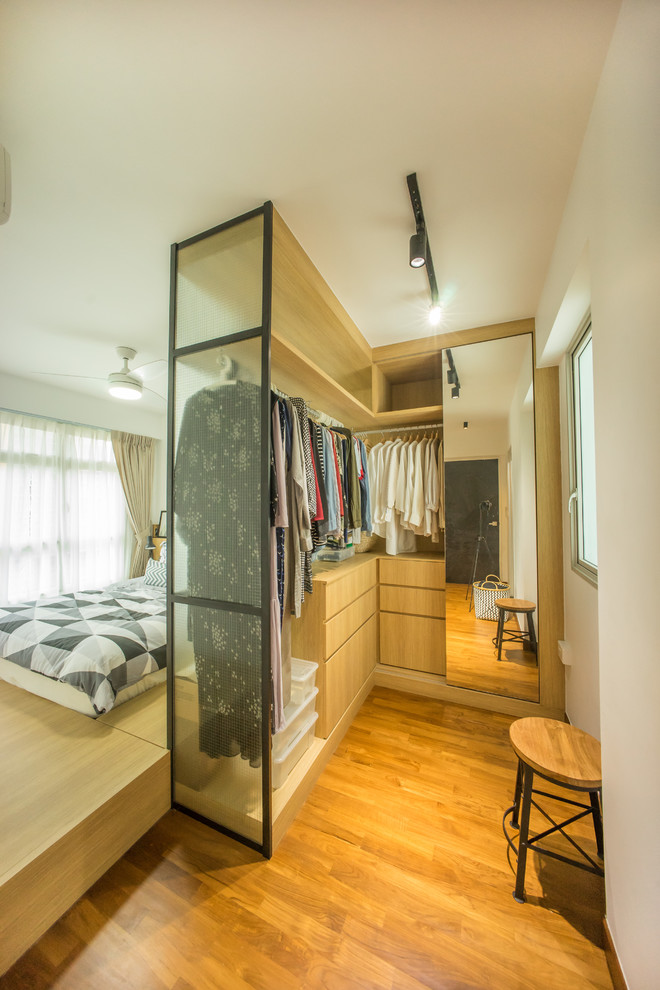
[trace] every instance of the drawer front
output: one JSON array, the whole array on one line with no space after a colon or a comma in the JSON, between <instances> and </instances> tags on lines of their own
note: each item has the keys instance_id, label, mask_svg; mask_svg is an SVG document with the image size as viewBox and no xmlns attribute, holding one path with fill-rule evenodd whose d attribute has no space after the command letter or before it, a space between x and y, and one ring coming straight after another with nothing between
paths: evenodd
<instances>
[{"instance_id":1,"label":"drawer front","mask_svg":"<svg viewBox=\"0 0 660 990\"><path fill-rule=\"evenodd\" d=\"M380 559L380 583L385 584L426 588L445 589L445 567L443 559L437 561L401 559Z\"/></svg>"},{"instance_id":2,"label":"drawer front","mask_svg":"<svg viewBox=\"0 0 660 990\"><path fill-rule=\"evenodd\" d=\"M375 667L377 660L377 641L378 627L377 616L373 615L340 649L324 663L320 665L317 674L317 684L319 691L317 698L317 711L319 715L316 728L316 735L326 739L355 698Z\"/></svg>"},{"instance_id":3,"label":"drawer front","mask_svg":"<svg viewBox=\"0 0 660 990\"><path fill-rule=\"evenodd\" d=\"M440 674L446 674L445 647L445 623L443 619L408 615L380 611L380 663L408 669Z\"/></svg>"},{"instance_id":4,"label":"drawer front","mask_svg":"<svg viewBox=\"0 0 660 990\"><path fill-rule=\"evenodd\" d=\"M352 568L335 581L328 582L326 586L326 620L331 618L377 584L377 561L373 559L358 567Z\"/></svg>"},{"instance_id":5,"label":"drawer front","mask_svg":"<svg viewBox=\"0 0 660 990\"><path fill-rule=\"evenodd\" d=\"M371 616L377 611L377 589L373 587L345 608L330 620L325 623L325 646L323 659L326 659L336 652L366 621Z\"/></svg>"},{"instance_id":6,"label":"drawer front","mask_svg":"<svg viewBox=\"0 0 660 990\"><path fill-rule=\"evenodd\" d=\"M445 591L437 589L404 587L384 584L380 589L380 611L394 612L433 617L445 617Z\"/></svg>"}]
</instances>

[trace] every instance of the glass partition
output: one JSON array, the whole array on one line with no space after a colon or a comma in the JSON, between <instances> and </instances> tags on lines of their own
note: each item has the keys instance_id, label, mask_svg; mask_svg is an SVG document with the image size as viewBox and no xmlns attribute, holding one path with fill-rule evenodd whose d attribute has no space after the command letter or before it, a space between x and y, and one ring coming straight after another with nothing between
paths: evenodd
<instances>
[{"instance_id":1,"label":"glass partition","mask_svg":"<svg viewBox=\"0 0 660 990\"><path fill-rule=\"evenodd\" d=\"M170 416L170 591L169 640L171 652L170 728L174 803L183 809L270 855L270 709L269 596L263 590L268 579L268 519L263 493L268 490L270 460L269 439L270 382L269 359L269 216L266 208L257 215L251 214L173 249L173 296Z\"/></svg>"},{"instance_id":2,"label":"glass partition","mask_svg":"<svg viewBox=\"0 0 660 990\"><path fill-rule=\"evenodd\" d=\"M177 252L175 346L179 348L260 327L262 323L264 218L261 212L235 224L227 225L180 246Z\"/></svg>"}]
</instances>

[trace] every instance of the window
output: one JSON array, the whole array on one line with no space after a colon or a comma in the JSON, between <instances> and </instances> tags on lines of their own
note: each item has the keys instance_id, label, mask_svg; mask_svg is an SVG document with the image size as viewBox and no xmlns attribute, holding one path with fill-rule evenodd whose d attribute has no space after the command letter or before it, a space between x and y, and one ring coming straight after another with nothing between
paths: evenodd
<instances>
[{"instance_id":1,"label":"window","mask_svg":"<svg viewBox=\"0 0 660 990\"><path fill-rule=\"evenodd\" d=\"M1 411L0 416L0 601L29 601L39 596L100 587L124 577L126 573L127 516L123 492L108 431L58 422L27 415Z\"/></svg>"},{"instance_id":2,"label":"window","mask_svg":"<svg viewBox=\"0 0 660 990\"><path fill-rule=\"evenodd\" d=\"M596 584L598 562L597 545L596 492L594 402L594 385L591 322L589 318L570 353L570 369L572 404L572 423L571 492L569 503L572 531L572 560L573 568Z\"/></svg>"}]
</instances>

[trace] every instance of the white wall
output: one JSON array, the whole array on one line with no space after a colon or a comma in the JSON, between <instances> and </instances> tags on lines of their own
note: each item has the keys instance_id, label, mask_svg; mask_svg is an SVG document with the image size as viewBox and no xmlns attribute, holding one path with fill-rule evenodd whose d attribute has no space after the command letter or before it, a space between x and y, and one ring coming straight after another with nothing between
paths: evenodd
<instances>
[{"instance_id":1,"label":"white wall","mask_svg":"<svg viewBox=\"0 0 660 990\"><path fill-rule=\"evenodd\" d=\"M164 403L162 414L140 408L135 408L135 404L116 400L99 398L45 384L0 373L0 407L15 411L29 413L81 424L135 433L155 437L154 484L152 500L152 520L157 523L160 510L166 507L166 446L167 424Z\"/></svg>"},{"instance_id":2,"label":"white wall","mask_svg":"<svg viewBox=\"0 0 660 990\"><path fill-rule=\"evenodd\" d=\"M565 669L566 699L566 712L571 722L600 739L600 689L598 611L598 588L571 567L571 518L567 508L570 491L569 458L569 401L567 383L567 362L565 358L560 365L560 397L563 527L564 583L564 606L565 640L568 644L569 662ZM575 316L573 331L583 323L584 312ZM575 335L569 332L566 347Z\"/></svg>"},{"instance_id":3,"label":"white wall","mask_svg":"<svg viewBox=\"0 0 660 990\"><path fill-rule=\"evenodd\" d=\"M607 921L630 990L651 990L659 985L660 943L657 936L660 907L660 661L657 613L657 548L660 544L658 497L660 490L659 430L660 426L660 292L660 4L655 0L624 0L600 83L537 316L537 349L541 364L556 355L557 317L588 243L594 354L599 568L598 613L600 684L600 722L603 764ZM592 618L592 603L585 602L586 622Z\"/></svg>"}]
</instances>

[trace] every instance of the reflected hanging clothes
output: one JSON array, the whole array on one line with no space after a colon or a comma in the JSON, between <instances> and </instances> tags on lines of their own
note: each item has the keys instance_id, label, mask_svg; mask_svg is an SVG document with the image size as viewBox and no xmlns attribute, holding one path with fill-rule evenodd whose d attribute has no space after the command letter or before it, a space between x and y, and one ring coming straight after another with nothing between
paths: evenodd
<instances>
[{"instance_id":1,"label":"reflected hanging clothes","mask_svg":"<svg viewBox=\"0 0 660 990\"><path fill-rule=\"evenodd\" d=\"M206 388L194 394L186 403L179 433L174 472L174 509L177 520L177 532L188 548L188 595L218 602L259 605L261 596L260 405L260 389L251 383L239 381L216 388ZM198 688L200 750L212 757L241 755L256 767L261 760L261 625L259 617L222 608L191 606L189 611Z\"/></svg>"}]
</instances>

